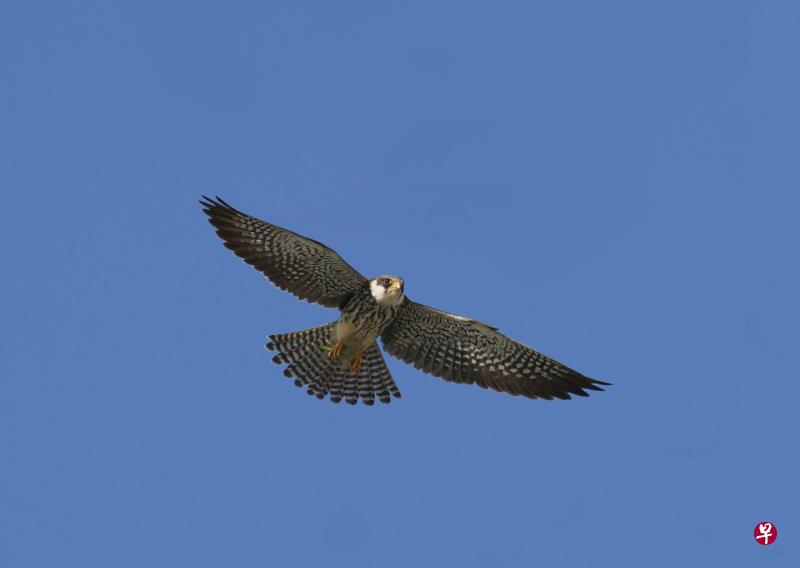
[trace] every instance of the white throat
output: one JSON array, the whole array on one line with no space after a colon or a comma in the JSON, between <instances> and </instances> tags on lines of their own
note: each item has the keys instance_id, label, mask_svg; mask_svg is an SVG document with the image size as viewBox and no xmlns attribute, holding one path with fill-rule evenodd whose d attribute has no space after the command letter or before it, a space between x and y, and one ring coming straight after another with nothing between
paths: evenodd
<instances>
[{"instance_id":1,"label":"white throat","mask_svg":"<svg viewBox=\"0 0 800 568\"><path fill-rule=\"evenodd\" d=\"M400 304L403 299L403 295L401 291L396 288L388 290L386 289L375 281L370 281L370 289L372 296L378 303L386 305L395 306Z\"/></svg>"}]
</instances>

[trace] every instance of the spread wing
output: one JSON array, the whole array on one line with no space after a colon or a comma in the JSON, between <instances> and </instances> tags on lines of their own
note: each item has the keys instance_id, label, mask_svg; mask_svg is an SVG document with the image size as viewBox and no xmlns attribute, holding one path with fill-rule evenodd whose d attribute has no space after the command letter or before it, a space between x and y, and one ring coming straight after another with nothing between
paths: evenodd
<instances>
[{"instance_id":1,"label":"spread wing","mask_svg":"<svg viewBox=\"0 0 800 568\"><path fill-rule=\"evenodd\" d=\"M597 385L610 385L605 382L591 379L540 353L499 333L497 329L475 320L437 310L411 301L406 297L394 320L381 336L384 348L388 353L421 370L450 382L476 384L482 387L531 398L569 399L571 394L588 396L585 390L604 390Z\"/></svg>"},{"instance_id":2,"label":"spread wing","mask_svg":"<svg viewBox=\"0 0 800 568\"><path fill-rule=\"evenodd\" d=\"M328 307L342 307L347 300L367 279L348 264L334 251L323 244L280 227L262 221L237 210L218 197L214 199L205 197L200 203L227 248L261 272L278 287L290 292L299 298Z\"/></svg>"}]
</instances>

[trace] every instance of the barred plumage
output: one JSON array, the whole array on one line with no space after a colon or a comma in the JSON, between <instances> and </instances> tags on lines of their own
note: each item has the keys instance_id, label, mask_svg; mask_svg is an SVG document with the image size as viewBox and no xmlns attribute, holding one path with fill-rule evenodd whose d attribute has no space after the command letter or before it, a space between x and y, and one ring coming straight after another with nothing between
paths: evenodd
<instances>
[{"instance_id":1,"label":"barred plumage","mask_svg":"<svg viewBox=\"0 0 800 568\"><path fill-rule=\"evenodd\" d=\"M342 307L352 294L366 283L366 278L350 266L335 252L320 242L304 237L286 229L267 223L238 211L220 199L214 200L204 197L202 204L211 224L216 228L226 247L261 272L280 288L290 292L299 298L328 307Z\"/></svg>"},{"instance_id":2,"label":"barred plumage","mask_svg":"<svg viewBox=\"0 0 800 568\"><path fill-rule=\"evenodd\" d=\"M424 306L406 299L400 307L394 320L381 336L384 348L389 353L425 372L452 382L473 384L518 396L548 399L569 399L571 394L587 396L586 390L604 390L598 386L610 384L591 379L548 357L499 333L497 329L477 321Z\"/></svg>"},{"instance_id":3,"label":"barred plumage","mask_svg":"<svg viewBox=\"0 0 800 568\"><path fill-rule=\"evenodd\" d=\"M351 322L359 331L362 335L377 338L383 331L394 319L399 307L394 305L387 305L376 302L371 293L369 285L365 285L355 293L342 309L341 319Z\"/></svg>"},{"instance_id":4,"label":"barred plumage","mask_svg":"<svg viewBox=\"0 0 800 568\"><path fill-rule=\"evenodd\" d=\"M568 399L573 395L587 396L586 390L600 391L608 383L592 379L502 334L495 328L472 319L423 306L405 297L402 278L382 275L369 281L349 265L334 251L321 243L242 213L220 199L204 198L201 204L225 245L246 262L254 266L279 287L303 299L342 310L338 321L307 330L271 336L267 347L278 352L272 361L288 365L283 373L310 394L337 402L343 399L352 404L359 400L371 406L376 398L385 403L400 395L375 340L380 337L386 352L425 372L455 383L466 383L529 398Z\"/></svg>"},{"instance_id":5,"label":"barred plumage","mask_svg":"<svg viewBox=\"0 0 800 568\"><path fill-rule=\"evenodd\" d=\"M335 331L336 321L316 328L290 333L271 335L266 349L279 352L273 358L273 362L289 364L283 374L294 379L295 386L306 387L308 394L323 398L329 394L332 402L339 402L344 398L349 404L355 404L360 398L366 405L372 405L376 396L382 403L389 403L392 396L400 398L401 394L393 380L378 347L374 343L365 350L361 369L357 372L350 372L344 361L328 357L324 348L329 345Z\"/></svg>"}]
</instances>

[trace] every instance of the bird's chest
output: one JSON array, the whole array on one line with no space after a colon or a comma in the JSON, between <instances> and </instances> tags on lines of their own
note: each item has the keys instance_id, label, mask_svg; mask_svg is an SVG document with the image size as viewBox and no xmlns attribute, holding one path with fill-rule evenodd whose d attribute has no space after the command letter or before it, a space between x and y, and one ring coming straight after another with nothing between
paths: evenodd
<instances>
[{"instance_id":1,"label":"bird's chest","mask_svg":"<svg viewBox=\"0 0 800 568\"><path fill-rule=\"evenodd\" d=\"M366 344L372 343L394 319L397 311L397 307L381 305L370 298L357 298L347 304L343 310L337 325L337 339L345 341L356 341Z\"/></svg>"}]
</instances>

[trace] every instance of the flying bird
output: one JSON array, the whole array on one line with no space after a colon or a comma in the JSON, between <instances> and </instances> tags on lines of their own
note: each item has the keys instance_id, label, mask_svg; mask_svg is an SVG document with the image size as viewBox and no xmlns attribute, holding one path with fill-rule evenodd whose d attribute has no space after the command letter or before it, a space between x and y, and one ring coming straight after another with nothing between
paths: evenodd
<instances>
[{"instance_id":1,"label":"flying bird","mask_svg":"<svg viewBox=\"0 0 800 568\"><path fill-rule=\"evenodd\" d=\"M220 198L213 199L204 196L201 205L225 246L262 273L277 286L303 300L341 310L338 320L314 328L270 336L265 348L277 352L273 359L275 363L288 365L283 373L310 394L336 402L374 404L375 398L384 403L401 396L376 342L379 337L385 351L422 371L450 382L470 384L532 399L570 399L571 395L588 396L586 390L600 391L609 383L592 379L500 333L496 328L476 320L422 305L411 300L404 294L404 279L384 274L368 280L324 244L238 211Z\"/></svg>"}]
</instances>

